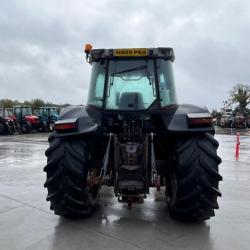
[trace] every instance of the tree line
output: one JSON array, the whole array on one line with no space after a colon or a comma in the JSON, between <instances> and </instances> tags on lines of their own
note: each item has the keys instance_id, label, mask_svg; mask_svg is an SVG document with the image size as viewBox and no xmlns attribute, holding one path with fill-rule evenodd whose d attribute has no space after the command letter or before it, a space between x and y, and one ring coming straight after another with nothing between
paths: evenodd
<instances>
[{"instance_id":1,"label":"tree line","mask_svg":"<svg viewBox=\"0 0 250 250\"><path fill-rule=\"evenodd\" d=\"M225 101L223 103L225 109L225 107L230 108L234 106L234 111L241 110L242 110L247 113L250 113L249 105L250 103L250 84L244 84L243 83L235 85L229 93L229 98ZM23 101L25 102L21 102L17 100L5 99L0 99L0 107L8 108L12 108L14 106L21 105L25 105L30 106L34 109L37 109L42 106L47 106L66 107L70 105L71 104L65 104L61 105L55 104L51 102L46 102L39 98L35 98L37 99L27 100ZM213 109L213 113L217 113L217 111Z\"/></svg>"},{"instance_id":2,"label":"tree line","mask_svg":"<svg viewBox=\"0 0 250 250\"><path fill-rule=\"evenodd\" d=\"M47 102L39 98L34 98L36 99L26 100L23 102L17 101L19 100L4 99L0 99L0 107L7 108L12 108L14 106L23 105L27 106L31 106L34 110L39 109L39 107L46 106L60 107L64 107L69 106L69 104L65 104L61 105L50 102Z\"/></svg>"}]
</instances>

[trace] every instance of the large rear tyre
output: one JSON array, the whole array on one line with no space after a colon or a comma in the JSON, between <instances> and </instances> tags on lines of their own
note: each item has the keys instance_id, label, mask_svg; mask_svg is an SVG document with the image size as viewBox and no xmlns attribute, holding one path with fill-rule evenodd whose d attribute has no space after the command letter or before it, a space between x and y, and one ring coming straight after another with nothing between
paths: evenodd
<instances>
[{"instance_id":1,"label":"large rear tyre","mask_svg":"<svg viewBox=\"0 0 250 250\"><path fill-rule=\"evenodd\" d=\"M87 180L89 172L89 167L90 153L89 153L86 141L79 139L65 139L55 138L50 141L50 146L45 153L47 157L47 164L44 169L47 174L47 179L44 185L48 190L48 195L46 199L51 203L50 209L54 211L55 214L70 217L76 217L90 215L97 206L99 197L99 185L91 186L89 185Z\"/></svg>"},{"instance_id":2,"label":"large rear tyre","mask_svg":"<svg viewBox=\"0 0 250 250\"><path fill-rule=\"evenodd\" d=\"M21 125L21 129L22 133L30 133L32 130L32 124L31 126L30 122L26 122Z\"/></svg>"},{"instance_id":3,"label":"large rear tyre","mask_svg":"<svg viewBox=\"0 0 250 250\"><path fill-rule=\"evenodd\" d=\"M4 125L0 123L0 134L4 134L5 133L5 129Z\"/></svg>"},{"instance_id":4,"label":"large rear tyre","mask_svg":"<svg viewBox=\"0 0 250 250\"><path fill-rule=\"evenodd\" d=\"M190 136L183 136L178 138L176 144L176 165L171 168L170 173L166 177L167 186L166 189L167 201L170 214L173 218L181 220L198 221L206 220L215 215L214 210L219 208L217 200L217 196L221 196L218 186L222 178L218 171L218 166L221 162L220 158L217 154L218 143L211 134L207 133L205 134Z\"/></svg>"},{"instance_id":5,"label":"large rear tyre","mask_svg":"<svg viewBox=\"0 0 250 250\"><path fill-rule=\"evenodd\" d=\"M15 131L14 132L15 129L13 121L9 121L7 124L7 126L8 134L13 135Z\"/></svg>"}]
</instances>

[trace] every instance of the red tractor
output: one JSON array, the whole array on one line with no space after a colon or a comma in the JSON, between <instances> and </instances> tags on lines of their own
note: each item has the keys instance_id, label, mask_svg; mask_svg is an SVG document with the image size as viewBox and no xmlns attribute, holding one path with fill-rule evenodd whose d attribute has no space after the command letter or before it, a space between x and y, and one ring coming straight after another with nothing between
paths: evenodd
<instances>
[{"instance_id":1,"label":"red tractor","mask_svg":"<svg viewBox=\"0 0 250 250\"><path fill-rule=\"evenodd\" d=\"M13 112L12 108L0 108L0 134L15 134L20 132L20 128L17 120Z\"/></svg>"},{"instance_id":2,"label":"red tractor","mask_svg":"<svg viewBox=\"0 0 250 250\"><path fill-rule=\"evenodd\" d=\"M33 130L39 130L40 125L39 118L36 116L32 115L32 108L29 106L14 106L13 108L13 112L17 120L20 125L21 131L24 133L28 133L32 131Z\"/></svg>"}]
</instances>

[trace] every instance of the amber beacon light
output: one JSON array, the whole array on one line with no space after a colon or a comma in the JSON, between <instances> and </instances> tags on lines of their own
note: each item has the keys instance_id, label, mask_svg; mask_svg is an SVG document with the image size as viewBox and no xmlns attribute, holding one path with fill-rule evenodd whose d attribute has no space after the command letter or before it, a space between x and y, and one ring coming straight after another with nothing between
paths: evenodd
<instances>
[{"instance_id":1,"label":"amber beacon light","mask_svg":"<svg viewBox=\"0 0 250 250\"><path fill-rule=\"evenodd\" d=\"M90 44L85 44L84 52L87 54L89 54L92 49L92 45Z\"/></svg>"}]
</instances>

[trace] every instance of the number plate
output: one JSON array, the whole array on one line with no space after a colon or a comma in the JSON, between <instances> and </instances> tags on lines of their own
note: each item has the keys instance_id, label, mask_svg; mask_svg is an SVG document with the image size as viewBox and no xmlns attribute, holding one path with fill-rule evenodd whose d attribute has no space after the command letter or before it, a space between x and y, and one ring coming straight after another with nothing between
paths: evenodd
<instances>
[{"instance_id":1,"label":"number plate","mask_svg":"<svg viewBox=\"0 0 250 250\"><path fill-rule=\"evenodd\" d=\"M148 54L148 49L144 48L140 48L136 49L115 49L113 55L116 56L124 57L133 56L147 56Z\"/></svg>"}]
</instances>

